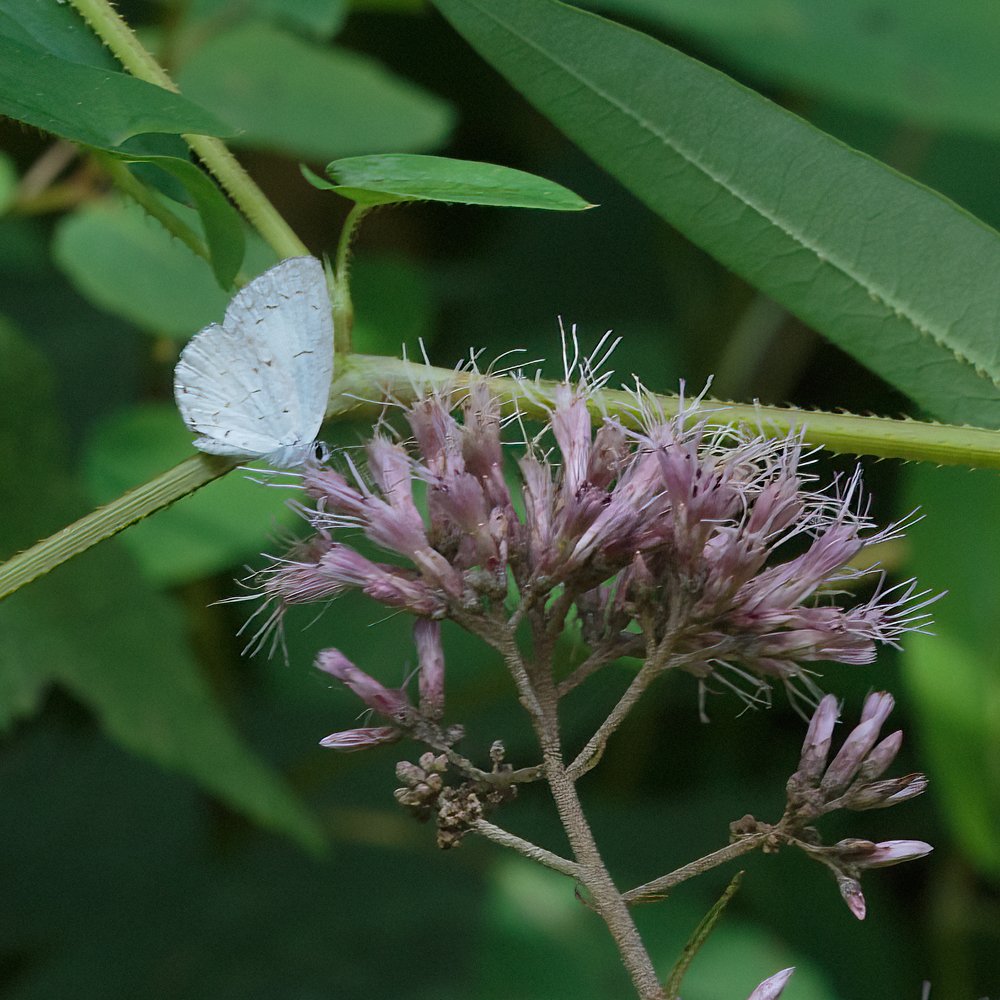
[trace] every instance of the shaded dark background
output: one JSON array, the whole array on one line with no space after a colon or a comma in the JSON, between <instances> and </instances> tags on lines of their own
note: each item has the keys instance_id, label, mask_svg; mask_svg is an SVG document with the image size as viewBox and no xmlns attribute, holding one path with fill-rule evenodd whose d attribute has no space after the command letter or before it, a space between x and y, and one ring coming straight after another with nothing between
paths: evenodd
<instances>
[{"instance_id":1,"label":"shaded dark background","mask_svg":"<svg viewBox=\"0 0 1000 1000\"><path fill-rule=\"evenodd\" d=\"M274 530L265 515L257 546L240 540L228 563L207 576L157 573L158 547L123 537L115 555L80 584L99 589L122 564L182 617L185 637L222 710L252 750L279 770L321 825L329 845L319 857L280 833L263 830L187 776L119 746L72 684L45 684L31 707L11 707L0 757L0 993L15 1000L255 998L603 998L629 995L612 946L564 880L472 838L448 854L393 804L395 747L341 757L316 746L322 735L351 726L357 706L309 666L318 649L334 644L387 683L399 683L415 660L406 623L353 596L340 600L315 624L306 613L288 624L289 660L241 657L242 606L211 604L235 592L233 578ZM428 151L519 167L558 181L600 206L582 215L427 205L377 211L364 225L356 246L359 349L391 353L423 336L432 361L448 366L478 346L490 357L515 347L558 362L558 317L577 325L586 344L612 328L624 337L613 363L623 380L633 372L659 392L716 377L713 396L895 415L910 412L905 400L671 230L575 149L469 49L434 12L413 4L349 10L335 45L367 54L455 108L451 137ZM685 1000L743 998L756 982L787 964L799 965L788 998L913 998L930 980L933 1000L966 1000L1000 991L996 882L965 842L933 785L930 794L897 810L832 818L826 835L924 839L938 846L931 858L866 877L869 918L853 920L826 872L792 855L748 858L742 890L691 973ZM805 728L780 694L769 711L748 712L731 696L710 699L711 725L698 722L695 682L675 676L654 688L581 788L600 843L621 886L644 881L725 844L729 822L747 813L776 819ZM25 479L10 508L10 552L67 521L65 491L97 503L107 429L142 405L168 402L177 343L93 305L50 255L65 212L47 211L0 220L0 311L42 357L52 387L55 479L27 480L40 457L21 454L26 430L9 440L5 476ZM991 223L996 222L996 140L919 127L747 76L696 40L633 21L750 84L836 135L936 187ZM494 739L504 739L511 761L529 764L537 753L506 678L492 654L455 631L448 632L449 718L468 725L468 755L481 759ZM244 148L239 156L313 252L332 251L347 204L302 182L296 153ZM908 741L893 773L935 769L922 737L922 715L899 655L888 649L873 668L829 666L821 683L844 698L849 719L871 689L891 689L900 703L889 725L906 729ZM670 900L637 912L658 967L666 969L733 872L724 868L682 887ZM566 704L568 744L585 741L629 676L623 666L607 671ZM530 788L497 819L517 832L563 851L561 833L540 789ZM881 462L866 469L877 515L886 521L909 510L914 491L899 463ZM160 623L119 590L102 611L137 636L135 674L149 671L141 650L157 645ZM50 139L4 122L2 146L21 172L45 153ZM134 24L175 33L182 8L122 4ZM67 607L49 627L69 631L39 656L72 657L80 617ZM62 177L82 179L81 205L104 196L95 168L74 160ZM945 514L915 534L941 546L959 526ZM912 573L912 545L886 555L894 574ZM341 425L327 435L333 443L354 444L363 428ZM84 625L98 651L107 619L91 616ZM20 406L9 426L36 427L42 418ZM823 475L852 467L852 459L827 459ZM984 797L996 796L997 774L983 773ZM954 589L956 580L935 578L927 586Z\"/></svg>"}]
</instances>

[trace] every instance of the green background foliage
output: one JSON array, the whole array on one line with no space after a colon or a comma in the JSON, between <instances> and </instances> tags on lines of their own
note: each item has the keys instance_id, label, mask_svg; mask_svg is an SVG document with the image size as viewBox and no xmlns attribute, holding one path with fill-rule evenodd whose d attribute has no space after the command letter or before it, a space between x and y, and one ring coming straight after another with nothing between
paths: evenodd
<instances>
[{"instance_id":1,"label":"green background foliage","mask_svg":"<svg viewBox=\"0 0 1000 1000\"><path fill-rule=\"evenodd\" d=\"M32 126L3 121L0 169L0 555L7 556L185 456L188 438L171 403L171 371L181 342L224 310L231 276L258 274L275 256L191 171L181 132L228 136L246 166L314 253L332 252L349 203L304 181L300 161L320 175L333 158L412 152L500 164L552 179L599 208L566 213L429 203L376 209L356 239L352 286L359 351L392 354L420 349L446 367L481 346L488 358L519 347L558 374L557 316L577 325L585 344L612 328L624 338L613 365L661 392L715 378L714 396L1000 426L1000 236L997 15L971 0L909 5L900 0L697 0L604 0L565 6L545 0L391 0L120 5L183 87L181 99L126 76L68 5L0 0L0 111ZM232 474L0 604L0 992L11 1000L325 998L597 1000L629 993L611 942L565 881L473 838L446 855L391 800L399 747L339 757L316 742L353 722L357 704L310 667L317 650L333 644L388 684L400 684L416 660L406 623L355 597L289 618L287 659L241 656L246 605L214 603L242 593L233 580L296 527L282 497ZM835 819L829 835L925 839L937 845L929 859L867 876L868 920L854 922L825 873L793 856L751 857L740 893L689 974L685 1000L742 1000L763 976L795 963L788 1000L918 997L927 979L937 1000L999 994L1000 675L997 475L884 462L866 470L882 521L921 506L926 516L884 559L891 573L950 593L935 609L936 636L917 636L870 668L829 667L821 682L855 715L869 689L892 689L907 740L898 770L927 770L931 792L895 811ZM618 884L640 883L726 843L729 822L748 812L775 819L805 726L779 695L772 710L748 714L728 695L709 699L710 725L698 723L695 686L680 676L655 687L581 789ZM538 755L500 664L464 635L447 630L449 718L468 725L467 754L479 760L498 737L519 765ZM657 965L664 970L733 873L721 869L637 913ZM622 664L568 699L567 743L577 747L601 720L629 675ZM565 851L542 789L529 788L498 819L515 832ZM108 188L116 168L143 189L144 209ZM331 444L354 445L366 428L340 423L326 434ZM843 458L822 460L825 475L853 467ZM74 154L61 138L104 150Z\"/></svg>"}]
</instances>

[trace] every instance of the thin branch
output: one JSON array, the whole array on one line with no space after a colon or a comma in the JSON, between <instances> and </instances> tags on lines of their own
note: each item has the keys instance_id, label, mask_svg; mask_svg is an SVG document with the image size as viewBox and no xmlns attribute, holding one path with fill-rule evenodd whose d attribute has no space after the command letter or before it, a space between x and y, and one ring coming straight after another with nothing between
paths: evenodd
<instances>
[{"instance_id":1,"label":"thin branch","mask_svg":"<svg viewBox=\"0 0 1000 1000\"><path fill-rule=\"evenodd\" d=\"M700 923L685 946L680 957L675 965L665 986L664 995L665 1000L678 1000L681 982L691 963L703 945L741 884L743 873L739 872L734 876L723 893Z\"/></svg>"},{"instance_id":2,"label":"thin branch","mask_svg":"<svg viewBox=\"0 0 1000 1000\"><path fill-rule=\"evenodd\" d=\"M623 894L623 898L630 906L663 900L674 887L687 880L753 851L761 847L770 834L769 831L744 837L729 845L658 878L629 890Z\"/></svg>"},{"instance_id":3,"label":"thin branch","mask_svg":"<svg viewBox=\"0 0 1000 1000\"><path fill-rule=\"evenodd\" d=\"M471 829L495 843L514 850L529 859L578 881L581 875L580 865L553 853L507 831L483 819L479 819L470 824Z\"/></svg>"},{"instance_id":4,"label":"thin branch","mask_svg":"<svg viewBox=\"0 0 1000 1000\"><path fill-rule=\"evenodd\" d=\"M631 655L640 650L634 649L637 641L641 644L641 637L630 635L628 641L624 641L619 645L605 645L595 649L566 677L558 684L557 689L560 699L568 694L601 668L611 662L624 656Z\"/></svg>"}]
</instances>

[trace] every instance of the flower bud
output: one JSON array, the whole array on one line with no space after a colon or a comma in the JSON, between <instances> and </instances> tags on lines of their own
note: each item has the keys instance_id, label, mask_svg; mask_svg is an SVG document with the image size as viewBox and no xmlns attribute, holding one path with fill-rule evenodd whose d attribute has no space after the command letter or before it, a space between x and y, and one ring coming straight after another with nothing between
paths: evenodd
<instances>
[{"instance_id":1,"label":"flower bud","mask_svg":"<svg viewBox=\"0 0 1000 1000\"><path fill-rule=\"evenodd\" d=\"M747 1000L778 1000L782 993L786 984L795 970L795 967L790 967L775 974L759 984L749 996Z\"/></svg>"},{"instance_id":2,"label":"flower bud","mask_svg":"<svg viewBox=\"0 0 1000 1000\"><path fill-rule=\"evenodd\" d=\"M417 650L419 666L419 676L420 710L425 717L435 721L440 719L444 711L444 695L445 665L439 622L427 619L418 619L414 625L414 638Z\"/></svg>"},{"instance_id":3,"label":"flower bud","mask_svg":"<svg viewBox=\"0 0 1000 1000\"><path fill-rule=\"evenodd\" d=\"M370 728L360 728L331 734L320 741L320 745L345 752L352 752L383 744L394 742L401 738L402 734L399 730L391 727L372 727Z\"/></svg>"},{"instance_id":4,"label":"flower bud","mask_svg":"<svg viewBox=\"0 0 1000 1000\"><path fill-rule=\"evenodd\" d=\"M370 708L382 716L399 721L404 721L412 711L412 707L403 690L385 688L382 684L359 669L337 649L326 649L318 655L316 662L318 668L340 680L348 687Z\"/></svg>"}]
</instances>

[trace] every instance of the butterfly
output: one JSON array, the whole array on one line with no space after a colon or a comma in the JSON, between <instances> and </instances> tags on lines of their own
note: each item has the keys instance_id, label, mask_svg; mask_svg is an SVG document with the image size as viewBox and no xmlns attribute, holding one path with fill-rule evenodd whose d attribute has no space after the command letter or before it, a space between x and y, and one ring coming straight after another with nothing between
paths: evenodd
<instances>
[{"instance_id":1,"label":"butterfly","mask_svg":"<svg viewBox=\"0 0 1000 1000\"><path fill-rule=\"evenodd\" d=\"M235 295L226 310L222 325L213 323L198 332L183 349L175 369L174 388L176 403L186 426L197 435L194 446L209 454L260 459L279 469L302 465L315 451L317 435L326 413L333 372L333 330L332 311L323 265L313 257L288 258L254 279Z\"/></svg>"}]
</instances>

